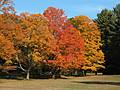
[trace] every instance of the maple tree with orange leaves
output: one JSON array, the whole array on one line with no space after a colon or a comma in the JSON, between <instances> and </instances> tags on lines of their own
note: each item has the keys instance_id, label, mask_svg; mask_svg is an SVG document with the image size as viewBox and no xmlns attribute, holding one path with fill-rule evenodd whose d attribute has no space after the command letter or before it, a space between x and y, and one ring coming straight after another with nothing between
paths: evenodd
<instances>
[{"instance_id":1,"label":"maple tree with orange leaves","mask_svg":"<svg viewBox=\"0 0 120 90\"><path fill-rule=\"evenodd\" d=\"M70 20L72 24L73 24L75 28L79 30L81 32L81 36L84 38L85 44L85 54L84 52L86 60L85 62L86 62L83 67L84 70L89 70L96 71L102 68L104 68L104 55L101 49L102 44L101 43L101 37L100 32L95 22L90 19L86 16L77 16L71 19Z\"/></svg>"},{"instance_id":2,"label":"maple tree with orange leaves","mask_svg":"<svg viewBox=\"0 0 120 90\"><path fill-rule=\"evenodd\" d=\"M44 15L49 21L50 23L50 29L52 33L53 31L53 34L57 42L56 42L58 46L57 49L57 51L55 55L55 60L50 60L51 63L63 69L68 69L72 68L77 69L81 69L82 66L84 62L84 41L82 37L81 36L80 32L73 27L67 19L66 15L65 17L64 15L64 11L60 9L52 8L54 7L49 7L49 8L45 10Z\"/></svg>"}]
</instances>

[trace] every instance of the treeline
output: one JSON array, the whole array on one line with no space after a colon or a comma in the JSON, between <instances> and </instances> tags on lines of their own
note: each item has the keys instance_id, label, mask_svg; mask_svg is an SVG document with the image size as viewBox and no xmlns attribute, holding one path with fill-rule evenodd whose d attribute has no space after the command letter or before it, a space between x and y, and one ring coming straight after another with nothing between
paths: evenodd
<instances>
[{"instance_id":1,"label":"treeline","mask_svg":"<svg viewBox=\"0 0 120 90\"><path fill-rule=\"evenodd\" d=\"M82 72L87 70L94 71L96 72L102 68L104 68L103 64L104 62L104 56L100 47L101 47L101 42L100 33L97 26L95 22L85 16L81 16L75 17L69 20L64 14L63 10L52 7L49 7L49 8L45 10L43 14L37 14L21 13L20 15L16 15L15 12L14 8L12 6L12 2L9 1L11 0L3 0L1 5L0 26L0 61L1 67L0 65L1 72L4 72L9 73L12 71L18 74L24 72L26 73L26 78L29 79L30 74L38 75L46 73L52 74L53 76L63 74L69 74L75 72L75 73Z\"/></svg>"},{"instance_id":2,"label":"treeline","mask_svg":"<svg viewBox=\"0 0 120 90\"><path fill-rule=\"evenodd\" d=\"M103 71L105 68L106 72L105 65L107 68L107 61L111 61L106 56L109 55L105 52L109 51L111 47L107 47L107 51L106 50L106 45L111 45L109 44L108 43L108 38L109 36L107 34L107 40L104 36L104 32L103 32L101 27L100 26L101 24L104 28L105 27L103 22L100 21L104 19L99 17L104 15L98 13L98 20L94 21L90 19L86 16L77 16L70 19L69 19L64 15L64 11L53 7L49 7L45 10L43 14L30 14L25 12L20 14L21 15L16 15L15 10L13 7L13 2L10 0L1 0L0 7L1 14L0 15L0 74L3 75L11 74L12 75L16 74L17 75L24 76L24 74L28 80L30 78L28 77L36 78L40 78L43 76L48 75L54 77L58 76L58 78L61 74L66 75L72 75L73 73L79 75L86 75L86 71L90 71L94 72ZM116 50L120 51L118 49L118 48ZM108 24L107 27L109 27ZM112 19L107 19L110 20ZM102 34L102 39L101 37ZM103 48L103 53L102 51ZM105 63L106 60L106 65ZM105 60L104 59L105 56Z\"/></svg>"},{"instance_id":3,"label":"treeline","mask_svg":"<svg viewBox=\"0 0 120 90\"><path fill-rule=\"evenodd\" d=\"M101 37L103 46L102 48L105 56L105 61L106 61L105 65L106 69L105 68L104 74L120 74L120 56L119 58L120 50L120 4L117 4L119 5L115 5L117 6L111 10L105 9L101 11L102 12L97 15L98 19L97 17L96 22L97 22L101 33Z\"/></svg>"}]
</instances>

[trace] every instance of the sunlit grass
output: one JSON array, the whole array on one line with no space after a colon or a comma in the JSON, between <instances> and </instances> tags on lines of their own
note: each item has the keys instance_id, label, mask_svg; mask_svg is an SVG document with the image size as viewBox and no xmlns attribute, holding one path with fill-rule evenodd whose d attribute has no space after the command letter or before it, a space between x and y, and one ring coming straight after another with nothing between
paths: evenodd
<instances>
[{"instance_id":1,"label":"sunlit grass","mask_svg":"<svg viewBox=\"0 0 120 90\"><path fill-rule=\"evenodd\" d=\"M36 79L26 80L13 80L1 79L0 82L0 90L120 90L120 75L115 75L113 76L95 76L79 77L69 77L66 79L40 79L34 80Z\"/></svg>"}]
</instances>

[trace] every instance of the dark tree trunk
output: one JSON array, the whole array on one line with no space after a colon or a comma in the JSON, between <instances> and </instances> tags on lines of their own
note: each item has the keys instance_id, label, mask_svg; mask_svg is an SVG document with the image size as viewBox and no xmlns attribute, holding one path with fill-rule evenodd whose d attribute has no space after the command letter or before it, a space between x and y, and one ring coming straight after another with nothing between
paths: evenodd
<instances>
[{"instance_id":1,"label":"dark tree trunk","mask_svg":"<svg viewBox=\"0 0 120 90\"><path fill-rule=\"evenodd\" d=\"M97 71L95 71L95 75L97 75Z\"/></svg>"}]
</instances>

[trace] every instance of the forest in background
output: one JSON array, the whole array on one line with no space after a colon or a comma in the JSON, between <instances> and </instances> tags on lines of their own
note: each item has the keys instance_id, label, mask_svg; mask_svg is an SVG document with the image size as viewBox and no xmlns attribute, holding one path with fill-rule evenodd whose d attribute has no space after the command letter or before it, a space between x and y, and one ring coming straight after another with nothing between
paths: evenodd
<instances>
[{"instance_id":1,"label":"forest in background","mask_svg":"<svg viewBox=\"0 0 120 90\"><path fill-rule=\"evenodd\" d=\"M0 56L0 75L10 75L25 76L28 80L29 77L34 78L40 78L44 76L60 77L60 75L76 75L85 76L87 71L91 72L95 72L97 75L97 72L103 72L103 74L120 74L120 64L119 60L120 60L119 56L120 48L120 3L112 10L103 9L97 16L97 19L93 20L85 16L77 16L68 19L64 14L64 10L52 7L48 7L43 14L31 14L28 12L24 12L19 15L16 15L15 9L13 6L14 1L10 0L0 0Z\"/></svg>"}]
</instances>

